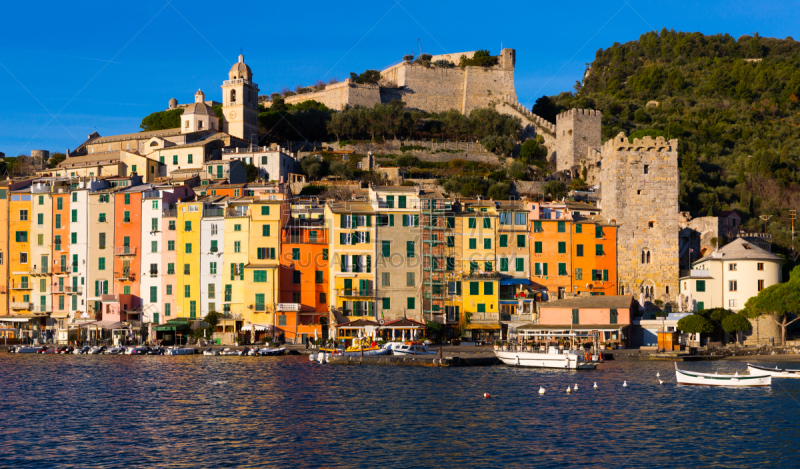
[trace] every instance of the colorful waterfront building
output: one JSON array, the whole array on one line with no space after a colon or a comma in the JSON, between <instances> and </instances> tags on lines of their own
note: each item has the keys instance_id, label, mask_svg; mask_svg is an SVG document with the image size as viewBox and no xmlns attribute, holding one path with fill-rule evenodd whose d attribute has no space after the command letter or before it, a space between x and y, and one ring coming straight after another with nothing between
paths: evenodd
<instances>
[{"instance_id":1,"label":"colorful waterfront building","mask_svg":"<svg viewBox=\"0 0 800 469\"><path fill-rule=\"evenodd\" d=\"M176 301L177 305L176 318L201 319L199 305L201 296L200 283L200 253L201 223L204 203L200 200L178 203L176 247L176 267L178 271L176 287Z\"/></svg>"},{"instance_id":2,"label":"colorful waterfront building","mask_svg":"<svg viewBox=\"0 0 800 469\"><path fill-rule=\"evenodd\" d=\"M330 248L334 255L333 261L330 265L330 288L332 304L340 314L350 321L364 317L375 319L375 275L372 262L375 257L375 230L373 225L374 211L369 203L361 201L347 201L345 202L333 202L326 205L325 217L331 224Z\"/></svg>"},{"instance_id":3,"label":"colorful waterfront building","mask_svg":"<svg viewBox=\"0 0 800 469\"><path fill-rule=\"evenodd\" d=\"M534 296L529 288L530 283L530 261L529 236L529 208L525 202L507 201L497 202L498 217L497 262L497 270L503 277L499 282L499 310L501 314L500 319L513 322L531 322L534 309Z\"/></svg>"},{"instance_id":4,"label":"colorful waterfront building","mask_svg":"<svg viewBox=\"0 0 800 469\"><path fill-rule=\"evenodd\" d=\"M212 312L222 312L222 285L224 257L224 237L226 197L220 196L208 196L202 198L203 204L202 218L200 224L200 292L201 301L200 308L202 318Z\"/></svg>"},{"instance_id":5,"label":"colorful waterfront building","mask_svg":"<svg viewBox=\"0 0 800 469\"><path fill-rule=\"evenodd\" d=\"M67 314L70 308L69 301L71 290L70 279L73 272L77 273L78 264L76 255L73 263L70 257L71 232L70 227L71 216L70 209L70 186L67 184L51 186L53 230L53 256L55 263L53 298L53 313L60 314Z\"/></svg>"},{"instance_id":6,"label":"colorful waterfront building","mask_svg":"<svg viewBox=\"0 0 800 469\"><path fill-rule=\"evenodd\" d=\"M282 219L280 247L280 283L279 302L277 306L278 321L276 326L284 335L286 339L295 343L304 343L310 338L327 338L328 332L330 261L329 228L326 222L324 206L313 200L291 201L284 210L288 211ZM267 252L267 257L271 256L271 252Z\"/></svg>"},{"instance_id":7,"label":"colorful waterfront building","mask_svg":"<svg viewBox=\"0 0 800 469\"><path fill-rule=\"evenodd\" d=\"M247 218L248 226L247 260L244 267L244 278L245 300L248 306L245 318L245 326L251 325L253 336L257 338L268 329L287 326L287 315L277 313L276 306L279 301L280 276L279 269L280 262L277 258L281 251L281 231L283 212L288 209L288 203L284 209L282 200L255 199L248 197L238 207L234 201L234 206Z\"/></svg>"},{"instance_id":8,"label":"colorful waterfront building","mask_svg":"<svg viewBox=\"0 0 800 469\"><path fill-rule=\"evenodd\" d=\"M161 312L163 312L163 318L161 318L161 324L177 317L177 298L176 294L177 276L177 271L176 267L177 261L177 213L178 201L171 203L162 203L162 234L161 243L162 247L161 292ZM187 187L190 192L192 191Z\"/></svg>"},{"instance_id":9,"label":"colorful waterfront building","mask_svg":"<svg viewBox=\"0 0 800 469\"><path fill-rule=\"evenodd\" d=\"M255 303L248 300L255 300L254 292L246 292L245 285L245 266L249 261L250 219L248 215L249 201L240 201L236 204L228 200L225 214L223 282L224 286L223 311L226 317L224 324L233 327L235 331L240 331L247 320L252 321L252 315L249 306L255 307Z\"/></svg>"},{"instance_id":10,"label":"colorful waterfront building","mask_svg":"<svg viewBox=\"0 0 800 469\"><path fill-rule=\"evenodd\" d=\"M52 313L52 298L53 275L51 263L52 258L53 224L52 217L53 213L52 200L50 192L52 185L40 180L32 184L30 188L32 197L31 230L30 238L31 242L31 267L29 271L33 285L32 298L34 310L39 313ZM63 316L67 318L67 313L62 311ZM53 313L51 317L59 314Z\"/></svg>"},{"instance_id":11,"label":"colorful waterfront building","mask_svg":"<svg viewBox=\"0 0 800 469\"><path fill-rule=\"evenodd\" d=\"M15 189L10 193L9 212L9 277L10 296L9 309L13 315L30 315L33 309L32 298L33 284L30 274L30 238L31 226L30 215L32 210L30 186Z\"/></svg>"},{"instance_id":12,"label":"colorful waterfront building","mask_svg":"<svg viewBox=\"0 0 800 469\"><path fill-rule=\"evenodd\" d=\"M114 295L115 239L116 215L114 189L107 183L88 193L88 223L91 227L88 234L87 287L87 316L93 319L102 311L102 306L105 295Z\"/></svg>"},{"instance_id":13,"label":"colorful waterfront building","mask_svg":"<svg viewBox=\"0 0 800 469\"><path fill-rule=\"evenodd\" d=\"M141 307L141 241L142 205L144 193L151 189L151 185L134 185L121 188L113 194L116 226L114 233L114 296L103 302L103 318L117 317L121 320L127 320L129 315L138 321L138 312Z\"/></svg>"}]
</instances>

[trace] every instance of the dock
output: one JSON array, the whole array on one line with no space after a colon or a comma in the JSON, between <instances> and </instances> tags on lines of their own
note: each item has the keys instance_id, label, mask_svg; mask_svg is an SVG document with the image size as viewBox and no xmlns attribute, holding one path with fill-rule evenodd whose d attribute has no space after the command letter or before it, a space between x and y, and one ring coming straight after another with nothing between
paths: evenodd
<instances>
[{"instance_id":1,"label":"dock","mask_svg":"<svg viewBox=\"0 0 800 469\"><path fill-rule=\"evenodd\" d=\"M340 365L366 365L389 366L435 367L456 367L479 366L491 366L498 363L498 359L494 356L444 357L440 358L433 356L403 356L385 355L383 356L331 356L328 363Z\"/></svg>"}]
</instances>

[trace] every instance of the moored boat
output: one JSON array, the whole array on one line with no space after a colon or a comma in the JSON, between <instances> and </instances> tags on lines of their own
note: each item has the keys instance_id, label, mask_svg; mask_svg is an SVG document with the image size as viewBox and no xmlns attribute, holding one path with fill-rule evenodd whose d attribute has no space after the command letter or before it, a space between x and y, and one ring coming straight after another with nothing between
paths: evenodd
<instances>
[{"instance_id":1,"label":"moored boat","mask_svg":"<svg viewBox=\"0 0 800 469\"><path fill-rule=\"evenodd\" d=\"M14 353L41 353L39 352L46 348L45 347L39 346L19 346L15 349Z\"/></svg>"},{"instance_id":2,"label":"moored boat","mask_svg":"<svg viewBox=\"0 0 800 469\"><path fill-rule=\"evenodd\" d=\"M171 355L169 356L178 355L193 355L195 352L194 348L182 347L171 347L164 350L164 355Z\"/></svg>"},{"instance_id":3,"label":"moored boat","mask_svg":"<svg viewBox=\"0 0 800 469\"><path fill-rule=\"evenodd\" d=\"M752 386L770 386L772 377L768 375L741 375L737 372L733 374L703 373L694 372L678 369L676 363L676 378L677 384L690 385L717 386L749 387Z\"/></svg>"},{"instance_id":4,"label":"moored boat","mask_svg":"<svg viewBox=\"0 0 800 469\"><path fill-rule=\"evenodd\" d=\"M800 378L800 369L796 369L778 368L777 366L774 368L770 368L752 364L748 364L748 370L751 375L766 375L778 378Z\"/></svg>"},{"instance_id":5,"label":"moored boat","mask_svg":"<svg viewBox=\"0 0 800 469\"><path fill-rule=\"evenodd\" d=\"M260 356L276 356L285 354L286 348L284 347L280 347L278 348L261 348L255 350L255 355Z\"/></svg>"},{"instance_id":6,"label":"moored boat","mask_svg":"<svg viewBox=\"0 0 800 469\"><path fill-rule=\"evenodd\" d=\"M144 346L136 346L134 347L127 347L124 352L124 354L129 355L143 355L147 354L149 348Z\"/></svg>"},{"instance_id":7,"label":"moored boat","mask_svg":"<svg viewBox=\"0 0 800 469\"><path fill-rule=\"evenodd\" d=\"M495 355L499 359L505 364L511 366L579 370L592 370L597 368L598 363L592 360L591 356L579 351L571 350L561 350L556 347L549 347L548 352L534 352L514 350L515 346L508 346L494 351Z\"/></svg>"},{"instance_id":8,"label":"moored boat","mask_svg":"<svg viewBox=\"0 0 800 469\"><path fill-rule=\"evenodd\" d=\"M435 355L437 352L431 352L426 345L419 342L407 342L399 346L392 347L392 354L401 356L418 355Z\"/></svg>"}]
</instances>

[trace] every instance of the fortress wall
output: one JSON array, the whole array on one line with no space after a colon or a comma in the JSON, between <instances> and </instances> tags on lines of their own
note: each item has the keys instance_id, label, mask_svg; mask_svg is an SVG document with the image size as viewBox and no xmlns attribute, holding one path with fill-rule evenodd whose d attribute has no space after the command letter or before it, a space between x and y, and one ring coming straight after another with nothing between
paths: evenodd
<instances>
[{"instance_id":1,"label":"fortress wall","mask_svg":"<svg viewBox=\"0 0 800 469\"><path fill-rule=\"evenodd\" d=\"M453 109L462 111L464 75L464 71L459 68L428 68L417 64L403 63L402 67L405 71L401 72L404 76L403 82L397 81L398 85L405 87L401 91L403 98L409 108L424 110L428 112L443 112Z\"/></svg>"},{"instance_id":2,"label":"fortress wall","mask_svg":"<svg viewBox=\"0 0 800 469\"><path fill-rule=\"evenodd\" d=\"M375 104L381 102L380 86L376 85L367 85L353 84L346 88L347 90L346 103L352 106L356 106L371 107Z\"/></svg>"},{"instance_id":3,"label":"fortress wall","mask_svg":"<svg viewBox=\"0 0 800 469\"><path fill-rule=\"evenodd\" d=\"M399 86L405 86L405 78L406 66L411 62L402 62L381 71L381 81L389 81L393 82Z\"/></svg>"},{"instance_id":4,"label":"fortress wall","mask_svg":"<svg viewBox=\"0 0 800 469\"><path fill-rule=\"evenodd\" d=\"M517 102L517 98L514 85L514 74L513 70L503 70L495 68L471 67L465 67L465 82L466 86L464 94L464 102L463 112L467 115L474 109L491 107L493 103L499 100L509 100L512 102Z\"/></svg>"}]
</instances>

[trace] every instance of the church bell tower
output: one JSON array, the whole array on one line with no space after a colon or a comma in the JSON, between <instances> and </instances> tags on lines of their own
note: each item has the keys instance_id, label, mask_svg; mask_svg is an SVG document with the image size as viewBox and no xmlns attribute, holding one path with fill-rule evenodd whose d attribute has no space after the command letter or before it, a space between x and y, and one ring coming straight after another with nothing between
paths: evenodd
<instances>
[{"instance_id":1,"label":"church bell tower","mask_svg":"<svg viewBox=\"0 0 800 469\"><path fill-rule=\"evenodd\" d=\"M222 88L223 92L223 131L233 136L249 141L256 145L258 141L258 85L252 82L252 72L249 66L244 63L244 56L240 54L237 62L232 67L229 73L229 79L223 82Z\"/></svg>"}]
</instances>

